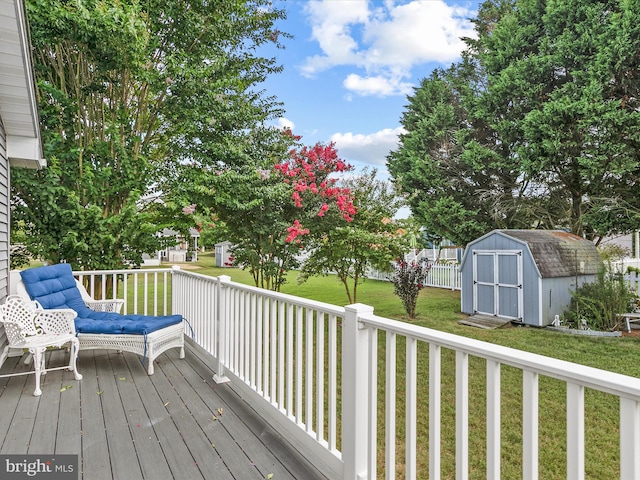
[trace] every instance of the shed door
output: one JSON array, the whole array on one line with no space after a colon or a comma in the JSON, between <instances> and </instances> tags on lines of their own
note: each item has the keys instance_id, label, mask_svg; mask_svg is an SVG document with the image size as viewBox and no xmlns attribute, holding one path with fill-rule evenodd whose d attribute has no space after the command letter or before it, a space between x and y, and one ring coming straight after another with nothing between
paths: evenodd
<instances>
[{"instance_id":1,"label":"shed door","mask_svg":"<svg viewBox=\"0 0 640 480\"><path fill-rule=\"evenodd\" d=\"M522 258L522 251L491 251L473 250L473 307L475 313L491 315L514 319L523 319L523 299L522 276L523 265Z\"/></svg>"}]
</instances>

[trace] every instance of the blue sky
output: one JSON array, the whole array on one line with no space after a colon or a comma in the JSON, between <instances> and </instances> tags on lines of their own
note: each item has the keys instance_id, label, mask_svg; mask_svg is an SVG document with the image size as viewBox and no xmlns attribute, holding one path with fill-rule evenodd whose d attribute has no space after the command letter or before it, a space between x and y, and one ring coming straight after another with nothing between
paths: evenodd
<instances>
[{"instance_id":1,"label":"blue sky","mask_svg":"<svg viewBox=\"0 0 640 480\"><path fill-rule=\"evenodd\" d=\"M463 36L473 36L473 27L468 19L476 16L478 0L291 0L275 2L277 7L287 9L287 20L277 25L278 29L294 35L295 39L282 39L286 49L269 51L284 68L284 72L270 77L263 85L267 95L274 95L283 103L286 113L279 121L280 126L289 126L307 144L335 142L340 157L352 164L358 171L367 166L378 168L380 178L388 178L385 163L387 154L397 146L401 117L413 88L437 66L446 67L458 59L463 45L459 38Z\"/></svg>"}]
</instances>

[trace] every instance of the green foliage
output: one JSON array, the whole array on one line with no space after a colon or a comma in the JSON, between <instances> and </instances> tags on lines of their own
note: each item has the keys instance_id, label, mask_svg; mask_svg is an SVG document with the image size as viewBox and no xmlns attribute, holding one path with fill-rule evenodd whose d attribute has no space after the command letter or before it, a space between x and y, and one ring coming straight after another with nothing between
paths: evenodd
<instances>
[{"instance_id":1,"label":"green foliage","mask_svg":"<svg viewBox=\"0 0 640 480\"><path fill-rule=\"evenodd\" d=\"M142 254L153 252L163 245L155 234L167 226L186 234L194 219L181 213L183 207L190 204L177 187L188 180L182 176L186 158L194 161L215 151L217 159L234 156L228 153L257 125L279 112L278 106L253 91L253 87L271 73L279 71L274 60L257 56L254 49L266 43L279 43L272 24L285 15L266 1L242 2L137 2L108 2L93 0L72 3L55 0L28 0L27 5L31 34L45 156L50 167L42 171L12 170L14 220L24 222L30 252L51 262L67 261L77 269L117 268L129 264L140 264Z\"/></svg>"},{"instance_id":2,"label":"green foliage","mask_svg":"<svg viewBox=\"0 0 640 480\"><path fill-rule=\"evenodd\" d=\"M286 281L286 272L300 267L299 256L303 248L310 240L335 225L345 225L351 204L349 192L336 185L335 175L350 169L338 156L333 144L325 145L319 143L312 147L301 146L298 138L288 130L256 129L248 138L249 142L236 148L237 159L231 158L225 164L209 161L187 166L183 169L191 181L183 183L184 195L197 204L198 212L209 211L224 225L225 240L232 242L234 264L250 270L256 286L278 291Z\"/></svg>"},{"instance_id":3,"label":"green foliage","mask_svg":"<svg viewBox=\"0 0 640 480\"><path fill-rule=\"evenodd\" d=\"M640 95L640 82L634 74L640 49L640 4L633 2L563 0L551 2L520 0L488 0L481 5L475 22L477 38L466 40L468 48L460 62L445 70L437 70L416 89L401 120L407 133L401 136L400 147L388 156L389 171L401 191L408 194L412 212L430 232L463 244L494 228L565 228L578 235L596 239L637 228L640 218L640 184L630 180L640 174L636 153L640 145L640 118L637 114Z\"/></svg>"},{"instance_id":4,"label":"green foliage","mask_svg":"<svg viewBox=\"0 0 640 480\"><path fill-rule=\"evenodd\" d=\"M594 282L581 285L572 294L572 300L569 308L564 314L566 320L578 327L582 325L582 320L585 320L588 327L594 330L605 331L611 331L618 330L621 324L619 314L629 312L633 308L636 296L624 280L621 274L610 273L605 269L601 269Z\"/></svg>"},{"instance_id":5,"label":"green foliage","mask_svg":"<svg viewBox=\"0 0 640 480\"><path fill-rule=\"evenodd\" d=\"M603 261L608 265L611 266L612 262L616 262L628 257L631 253L629 249L615 244L606 244L598 248L598 252Z\"/></svg>"},{"instance_id":6,"label":"green foliage","mask_svg":"<svg viewBox=\"0 0 640 480\"><path fill-rule=\"evenodd\" d=\"M394 288L394 294L399 297L408 316L412 319L416 317L416 307L419 293L424 287L423 283L432 265L426 261L414 262L398 261L395 266L395 270L391 278Z\"/></svg>"},{"instance_id":7,"label":"green foliage","mask_svg":"<svg viewBox=\"0 0 640 480\"><path fill-rule=\"evenodd\" d=\"M403 254L408 247L410 233L415 235L415 230L405 229L392 219L403 201L389 184L376 179L376 170L364 169L360 174L343 181L341 185L353 195L353 204L357 211L350 222L346 223L337 213L325 215L322 222L314 222L307 245L310 256L305 261L298 281L303 283L309 276L335 274L344 287L350 303L357 303L358 286L365 281L368 268L386 272L390 270L392 260Z\"/></svg>"}]
</instances>

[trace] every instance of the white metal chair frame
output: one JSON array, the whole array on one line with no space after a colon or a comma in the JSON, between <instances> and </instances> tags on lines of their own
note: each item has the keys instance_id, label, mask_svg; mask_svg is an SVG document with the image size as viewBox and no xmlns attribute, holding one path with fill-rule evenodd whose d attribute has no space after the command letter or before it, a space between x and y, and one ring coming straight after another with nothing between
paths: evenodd
<instances>
[{"instance_id":1,"label":"white metal chair frame","mask_svg":"<svg viewBox=\"0 0 640 480\"><path fill-rule=\"evenodd\" d=\"M0 377L8 377L35 373L35 385L34 396L41 396L40 377L48 371L67 369L73 371L76 380L82 380L82 375L77 371L76 361L80 343L76 337L74 322L77 313L70 309L46 310L39 308L37 303L15 295L8 297L5 303L0 306L0 320L4 325L8 343L0 356L0 366L7 355L10 349L17 349L28 350L33 357L34 371L0 375ZM45 351L51 347L61 347L67 344L71 344L69 365L61 367L46 368L45 361Z\"/></svg>"}]
</instances>

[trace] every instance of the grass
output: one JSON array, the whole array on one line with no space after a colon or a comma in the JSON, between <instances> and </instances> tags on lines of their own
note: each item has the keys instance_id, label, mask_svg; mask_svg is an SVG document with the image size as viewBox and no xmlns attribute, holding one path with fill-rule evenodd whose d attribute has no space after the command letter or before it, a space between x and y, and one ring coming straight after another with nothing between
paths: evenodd
<instances>
[{"instance_id":1,"label":"grass","mask_svg":"<svg viewBox=\"0 0 640 480\"><path fill-rule=\"evenodd\" d=\"M394 295L392 284L368 279L358 290L358 302L374 306L377 315L509 347L640 378L640 337L607 338L566 335L532 327L514 327L495 330L483 330L458 324L463 315L460 311L460 292L441 289L428 288L421 291L418 301L416 319L410 320L405 314L399 298ZM587 389L585 396L585 461L587 478L619 478L619 405L616 397ZM541 376L539 388L539 462L540 478L551 479L566 478L566 408L566 390L565 383ZM522 478L522 371L503 365L501 379L502 478ZM470 478L485 478L486 385L485 380L486 362L482 359L471 357L469 371ZM442 350L442 478L455 478L455 352ZM418 396L421 406L418 410L418 465L419 479L428 477L428 345L421 345L418 354ZM296 284L296 272L291 272L281 292L338 305L346 305L347 298L342 286L334 277L315 277L300 285ZM403 478L404 446L404 359L403 340L398 342L397 395L397 478ZM200 255L198 273L210 275L229 275L235 282L252 284L251 275L239 269L215 268L212 255ZM384 472L384 415L381 408L378 430L380 448L377 474ZM379 343L380 369L383 378L384 340L381 334ZM379 404L384 406L384 385L379 385Z\"/></svg>"}]
</instances>

